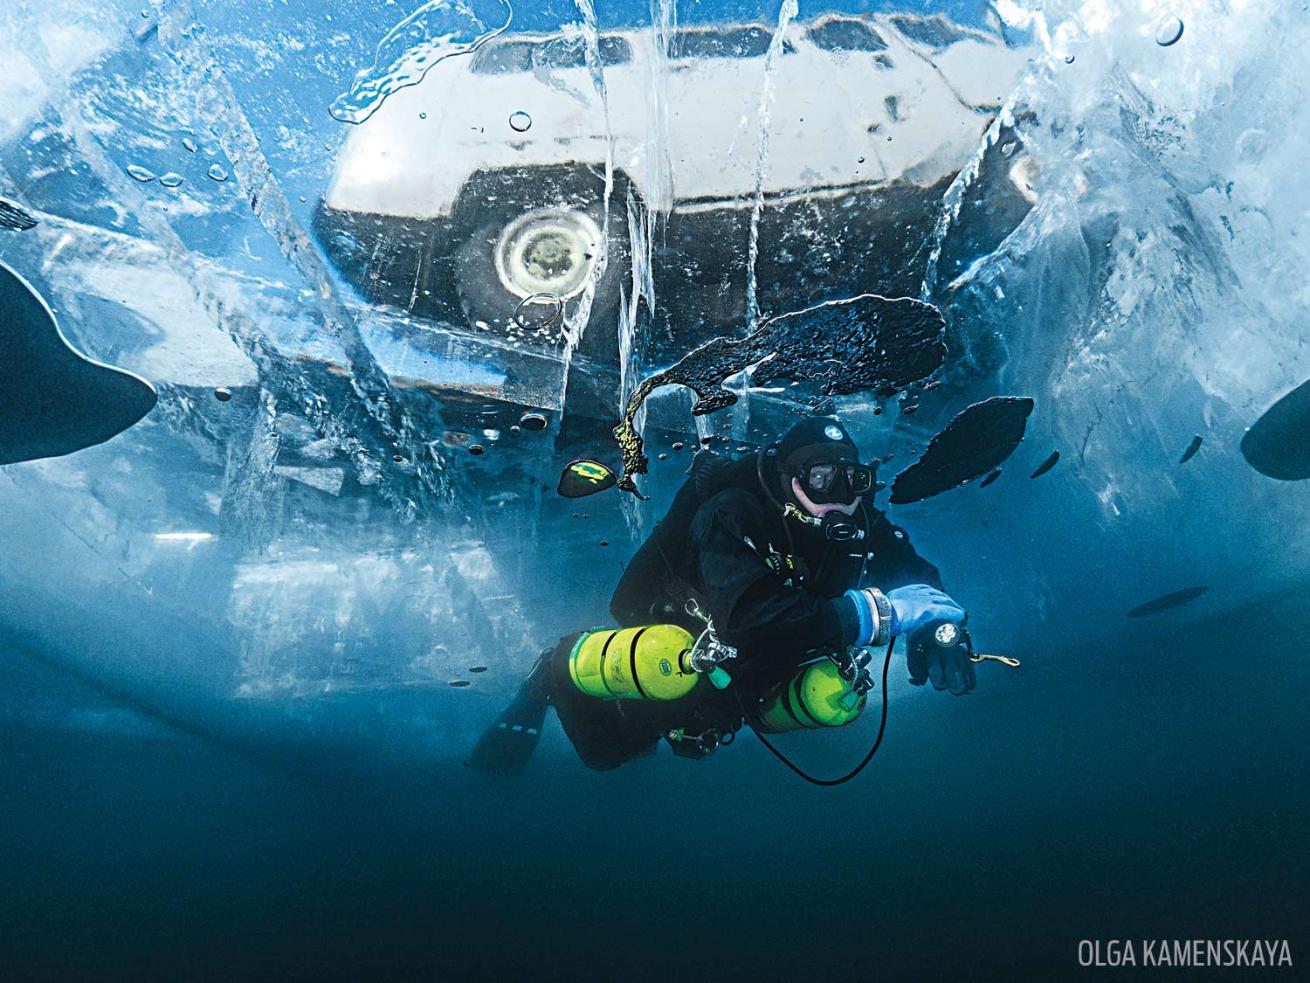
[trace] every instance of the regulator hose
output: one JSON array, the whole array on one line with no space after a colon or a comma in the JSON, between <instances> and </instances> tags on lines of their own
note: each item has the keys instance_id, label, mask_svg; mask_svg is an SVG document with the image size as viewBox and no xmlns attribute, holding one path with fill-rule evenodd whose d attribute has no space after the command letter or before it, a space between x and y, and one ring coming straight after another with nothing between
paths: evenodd
<instances>
[{"instance_id":1,"label":"regulator hose","mask_svg":"<svg viewBox=\"0 0 1310 983\"><path fill-rule=\"evenodd\" d=\"M845 775L834 779L821 779L808 774L779 751L752 723L751 728L758 738L769 751L793 772L808 783L823 787L831 787L841 785L857 777L871 761L878 751L884 735L887 719L888 705L887 679L895 642L894 638L888 645L881 680L881 717L876 738L871 748L860 763ZM743 707L743 716L750 720Z\"/></svg>"}]
</instances>

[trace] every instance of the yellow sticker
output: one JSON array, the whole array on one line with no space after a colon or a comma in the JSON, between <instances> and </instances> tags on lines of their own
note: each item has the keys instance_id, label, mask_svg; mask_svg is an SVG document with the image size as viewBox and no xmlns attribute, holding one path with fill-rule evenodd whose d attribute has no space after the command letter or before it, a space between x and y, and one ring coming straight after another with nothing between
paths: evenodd
<instances>
[{"instance_id":1,"label":"yellow sticker","mask_svg":"<svg viewBox=\"0 0 1310 983\"><path fill-rule=\"evenodd\" d=\"M579 461L570 466L574 474L583 479L596 483L604 481L610 474L609 470L602 465L588 461Z\"/></svg>"}]
</instances>

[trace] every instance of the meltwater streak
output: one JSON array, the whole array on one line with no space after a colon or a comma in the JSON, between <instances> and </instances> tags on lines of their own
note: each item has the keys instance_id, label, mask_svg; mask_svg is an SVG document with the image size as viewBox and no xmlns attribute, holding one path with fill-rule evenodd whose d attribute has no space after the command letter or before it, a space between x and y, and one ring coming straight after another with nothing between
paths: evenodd
<instances>
[{"instance_id":1,"label":"meltwater streak","mask_svg":"<svg viewBox=\"0 0 1310 983\"><path fill-rule=\"evenodd\" d=\"M798 12L798 0L782 0L776 26L765 56L764 69L757 112L759 125L755 177L755 195L751 213L748 252L746 295L746 311L749 330L755 330L759 318L756 273L756 266L759 248L759 230L764 204L764 184L768 169L769 147L769 126L774 88L775 63L785 43L788 27Z\"/></svg>"},{"instance_id":2,"label":"meltwater streak","mask_svg":"<svg viewBox=\"0 0 1310 983\"><path fill-rule=\"evenodd\" d=\"M604 67L599 46L599 29L592 0L575 0L575 4L583 19L584 61L602 111L605 136L603 211L602 238L596 263L576 317L576 330L569 332L572 346L579 343L590 317L590 310L596 289L604 275L609 261L610 207L614 186L615 139L610 114L609 98L604 76Z\"/></svg>"},{"instance_id":3,"label":"meltwater streak","mask_svg":"<svg viewBox=\"0 0 1310 983\"><path fill-rule=\"evenodd\" d=\"M630 293L621 309L618 329L620 383L617 410L621 417L643 373L651 316L658 303L654 278L654 243L663 236L674 193L669 118L669 53L677 31L676 0L650 0L651 29L653 41L647 104L651 128L641 166L642 184L647 194L638 196L629 185L626 200L631 268ZM647 513L636 496L622 496L621 509L630 535L635 545L645 533ZM646 416L644 403L632 419L636 432L644 431Z\"/></svg>"},{"instance_id":4,"label":"meltwater streak","mask_svg":"<svg viewBox=\"0 0 1310 983\"><path fill-rule=\"evenodd\" d=\"M604 67L599 46L598 24L592 0L574 0L576 8L582 16L582 40L585 66L601 107L605 137L604 182L602 204L603 214L600 243L595 265L572 314L566 316L563 330L564 346L561 362L561 405L567 398L567 389L572 360L590 320L596 291L608 268L611 221L610 207L614 185L615 140L610 115L608 93L604 77Z\"/></svg>"}]
</instances>

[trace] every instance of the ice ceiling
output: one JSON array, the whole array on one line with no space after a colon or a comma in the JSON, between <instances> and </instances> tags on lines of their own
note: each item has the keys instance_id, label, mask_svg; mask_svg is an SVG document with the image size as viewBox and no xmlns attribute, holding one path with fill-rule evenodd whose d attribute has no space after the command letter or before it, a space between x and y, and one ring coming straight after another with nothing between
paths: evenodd
<instances>
[{"instance_id":1,"label":"ice ceiling","mask_svg":"<svg viewBox=\"0 0 1310 983\"><path fill-rule=\"evenodd\" d=\"M929 384L895 397L865 393L835 399L870 453L907 465L964 406L996 395L1034 398L1027 436L1000 476L896 511L997 644L1019 648L1058 636L1062 611L1112 630L1137 601L1202 582L1209 611L1305 576L1307 488L1257 475L1236 452L1245 427L1307 376L1306 109L1298 73L1310 21L1276 0L810 4L412 2L47 2L6 3L0 17L0 196L38 222L0 224L0 259L43 295L75 348L151 382L159 403L137 426L77 454L0 467L0 642L142 711L236 739L381 749L404 758L454 752L534 653L564 631L603 620L608 592L641 533L656 521L698 443L729 451L765 443L816 391L733 376L734 406L693 419L688 390L664 388L637 417L653 460L643 502L617 492L569 503L553 492L562 465L582 455L619 465L612 429L639 383L713 337L742 338L767 318L867 292L935 305L946 319L946 359ZM1027 476L1056 449L1061 463L1037 482ZM29 722L37 710L10 700L5 711ZM1195 435L1204 439L1193 461L1177 463Z\"/></svg>"}]
</instances>

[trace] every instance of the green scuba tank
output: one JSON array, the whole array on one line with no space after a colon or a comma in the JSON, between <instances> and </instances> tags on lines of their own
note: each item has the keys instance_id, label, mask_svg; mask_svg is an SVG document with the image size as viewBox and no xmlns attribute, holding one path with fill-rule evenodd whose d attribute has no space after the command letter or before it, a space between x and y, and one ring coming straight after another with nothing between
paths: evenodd
<instances>
[{"instance_id":1,"label":"green scuba tank","mask_svg":"<svg viewBox=\"0 0 1310 983\"><path fill-rule=\"evenodd\" d=\"M586 695L608 699L642 699L664 701L676 700L688 694L700 679L691 662L695 641L686 630L676 625L658 624L624 629L599 629L583 633L572 647L568 657L569 674L576 687Z\"/></svg>"},{"instance_id":2,"label":"green scuba tank","mask_svg":"<svg viewBox=\"0 0 1310 983\"><path fill-rule=\"evenodd\" d=\"M863 693L851 700L852 689L850 683L842 677L836 664L827 658L801 668L791 680L778 688L766 702L755 722L757 728L770 734L794 730L844 726L859 717L868 700Z\"/></svg>"}]
</instances>

